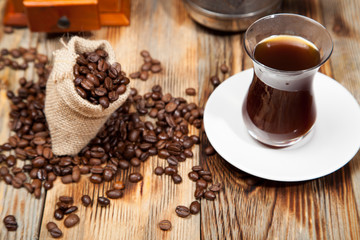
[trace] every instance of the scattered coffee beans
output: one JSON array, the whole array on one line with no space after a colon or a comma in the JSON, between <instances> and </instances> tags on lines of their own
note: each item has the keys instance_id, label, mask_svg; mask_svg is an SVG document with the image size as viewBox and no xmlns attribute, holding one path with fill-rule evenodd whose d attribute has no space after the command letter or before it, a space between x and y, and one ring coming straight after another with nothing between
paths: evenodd
<instances>
[{"instance_id":1,"label":"scattered coffee beans","mask_svg":"<svg viewBox=\"0 0 360 240\"><path fill-rule=\"evenodd\" d=\"M126 86L130 83L129 78L126 77L126 73L122 71L120 64L116 62L111 64L107 61L108 53L100 48L95 51L81 54L77 59L73 69L74 77L75 77L74 82L77 93L83 98L94 104L99 104L104 108L108 108L110 104L118 99L120 95L126 91Z\"/></svg>"},{"instance_id":2,"label":"scattered coffee beans","mask_svg":"<svg viewBox=\"0 0 360 240\"><path fill-rule=\"evenodd\" d=\"M172 226L170 221L167 220L163 220L158 223L160 224L158 224L160 229L164 231L166 231L170 230Z\"/></svg>"},{"instance_id":3,"label":"scattered coffee beans","mask_svg":"<svg viewBox=\"0 0 360 240\"><path fill-rule=\"evenodd\" d=\"M3 222L8 231L16 231L16 230L18 226L17 221L16 223L16 219L13 215L10 215L6 216L3 220Z\"/></svg>"},{"instance_id":4,"label":"scattered coffee beans","mask_svg":"<svg viewBox=\"0 0 360 240\"><path fill-rule=\"evenodd\" d=\"M133 79L140 79L144 81L145 81L149 78L149 74L150 72L154 73L158 73L162 71L162 69L160 61L152 58L149 52L145 50L141 50L140 55L143 57L144 63L140 68L139 71L131 73L129 76Z\"/></svg>"}]
</instances>

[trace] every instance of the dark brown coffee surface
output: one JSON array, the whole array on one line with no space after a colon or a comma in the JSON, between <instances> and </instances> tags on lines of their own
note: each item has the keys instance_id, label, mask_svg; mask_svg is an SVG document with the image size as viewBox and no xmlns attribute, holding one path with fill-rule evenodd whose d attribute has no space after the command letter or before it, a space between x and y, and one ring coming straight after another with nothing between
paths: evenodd
<instances>
[{"instance_id":1,"label":"dark brown coffee surface","mask_svg":"<svg viewBox=\"0 0 360 240\"><path fill-rule=\"evenodd\" d=\"M320 63L320 54L317 48L312 44L306 40L302 38L294 36L282 35L270 37L260 42L256 47L254 53L254 57L256 60L269 67L280 70L291 71L303 70L308 69L314 67Z\"/></svg>"}]
</instances>

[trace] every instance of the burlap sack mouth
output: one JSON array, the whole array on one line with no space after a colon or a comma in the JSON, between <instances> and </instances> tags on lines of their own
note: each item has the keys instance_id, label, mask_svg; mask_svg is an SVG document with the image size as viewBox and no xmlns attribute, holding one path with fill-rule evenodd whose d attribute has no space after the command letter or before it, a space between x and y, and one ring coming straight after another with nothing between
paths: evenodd
<instances>
[{"instance_id":1,"label":"burlap sack mouth","mask_svg":"<svg viewBox=\"0 0 360 240\"><path fill-rule=\"evenodd\" d=\"M110 44L104 40L88 40L78 37L73 37L63 48L54 52L54 65L51 74L47 83L45 105L45 112L52 140L52 146L54 154L59 155L73 155L78 153L91 139L95 137L98 131L106 121L109 116L126 101L130 93L130 86L128 85L124 94L120 95L118 99L110 104L109 107L104 109L100 104L96 105L81 97L76 91L74 83L74 79L73 68L76 63L76 58L81 54L85 52L92 52L98 49L104 49L108 54L108 62L111 64L116 61L114 52Z\"/></svg>"}]
</instances>

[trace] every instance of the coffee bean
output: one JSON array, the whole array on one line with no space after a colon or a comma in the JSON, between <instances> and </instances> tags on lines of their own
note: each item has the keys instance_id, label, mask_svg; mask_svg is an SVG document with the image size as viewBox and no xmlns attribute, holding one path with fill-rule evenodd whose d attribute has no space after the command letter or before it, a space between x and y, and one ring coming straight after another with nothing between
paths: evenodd
<instances>
[{"instance_id":1,"label":"coffee bean","mask_svg":"<svg viewBox=\"0 0 360 240\"><path fill-rule=\"evenodd\" d=\"M76 225L80 220L80 218L75 214L73 213L69 215L65 218L64 222L64 226L68 228L70 228Z\"/></svg>"},{"instance_id":2,"label":"coffee bean","mask_svg":"<svg viewBox=\"0 0 360 240\"><path fill-rule=\"evenodd\" d=\"M190 211L189 208L188 208L185 206L178 205L180 206L177 206L175 210L176 214L180 217L185 218L190 215Z\"/></svg>"},{"instance_id":3,"label":"coffee bean","mask_svg":"<svg viewBox=\"0 0 360 240\"><path fill-rule=\"evenodd\" d=\"M220 66L221 73L222 72L224 74L228 73L229 70L227 65L224 63Z\"/></svg>"},{"instance_id":4,"label":"coffee bean","mask_svg":"<svg viewBox=\"0 0 360 240\"><path fill-rule=\"evenodd\" d=\"M155 168L154 172L156 175L160 175L164 174L164 169L161 167L159 166Z\"/></svg>"},{"instance_id":5,"label":"coffee bean","mask_svg":"<svg viewBox=\"0 0 360 240\"><path fill-rule=\"evenodd\" d=\"M135 183L141 181L143 178L141 174L139 173L131 173L129 176L129 181Z\"/></svg>"},{"instance_id":6,"label":"coffee bean","mask_svg":"<svg viewBox=\"0 0 360 240\"><path fill-rule=\"evenodd\" d=\"M79 166L74 166L72 172L72 178L73 182L79 182L81 177L80 169Z\"/></svg>"},{"instance_id":7,"label":"coffee bean","mask_svg":"<svg viewBox=\"0 0 360 240\"><path fill-rule=\"evenodd\" d=\"M187 88L185 91L187 95L192 96L196 95L196 90L193 88Z\"/></svg>"},{"instance_id":8,"label":"coffee bean","mask_svg":"<svg viewBox=\"0 0 360 240\"><path fill-rule=\"evenodd\" d=\"M112 170L110 169L104 169L103 176L104 181L108 182L112 180L114 178L114 174Z\"/></svg>"},{"instance_id":9,"label":"coffee bean","mask_svg":"<svg viewBox=\"0 0 360 240\"><path fill-rule=\"evenodd\" d=\"M169 102L165 107L165 111L169 113L172 113L176 109L178 105L174 102Z\"/></svg>"},{"instance_id":10,"label":"coffee bean","mask_svg":"<svg viewBox=\"0 0 360 240\"><path fill-rule=\"evenodd\" d=\"M182 182L182 180L181 176L177 174L173 174L172 177L173 180L175 184L178 184Z\"/></svg>"},{"instance_id":11,"label":"coffee bean","mask_svg":"<svg viewBox=\"0 0 360 240\"><path fill-rule=\"evenodd\" d=\"M211 146L207 146L209 147L206 147L204 151L207 156L210 156L215 154L216 153L214 148Z\"/></svg>"},{"instance_id":12,"label":"coffee bean","mask_svg":"<svg viewBox=\"0 0 360 240\"><path fill-rule=\"evenodd\" d=\"M137 72L132 73L128 76L130 76L130 78L135 79L139 78L141 73L139 71Z\"/></svg>"},{"instance_id":13,"label":"coffee bean","mask_svg":"<svg viewBox=\"0 0 360 240\"><path fill-rule=\"evenodd\" d=\"M141 71L139 78L144 81L146 81L147 80L149 76L148 77L148 72L146 71Z\"/></svg>"},{"instance_id":14,"label":"coffee bean","mask_svg":"<svg viewBox=\"0 0 360 240\"><path fill-rule=\"evenodd\" d=\"M128 169L130 166L129 162L125 160L120 160L119 163L118 162L120 168L123 169Z\"/></svg>"},{"instance_id":15,"label":"coffee bean","mask_svg":"<svg viewBox=\"0 0 360 240\"><path fill-rule=\"evenodd\" d=\"M69 196L60 196L59 199L59 201L64 203L67 204L73 204L74 200L73 201L73 197Z\"/></svg>"},{"instance_id":16,"label":"coffee bean","mask_svg":"<svg viewBox=\"0 0 360 240\"><path fill-rule=\"evenodd\" d=\"M219 84L220 86L220 82L221 83L219 78L217 77L219 76L212 76L210 79L210 81L214 87L215 89Z\"/></svg>"},{"instance_id":17,"label":"coffee bean","mask_svg":"<svg viewBox=\"0 0 360 240\"><path fill-rule=\"evenodd\" d=\"M197 181L200 177L198 173L194 171L191 172L190 171L188 175L190 179L190 180L195 181Z\"/></svg>"},{"instance_id":18,"label":"coffee bean","mask_svg":"<svg viewBox=\"0 0 360 240\"><path fill-rule=\"evenodd\" d=\"M18 224L17 224L15 216L11 215L7 215L3 220L3 222L8 231L16 231L18 226Z\"/></svg>"},{"instance_id":19,"label":"coffee bean","mask_svg":"<svg viewBox=\"0 0 360 240\"><path fill-rule=\"evenodd\" d=\"M99 100L100 105L104 108L108 108L110 104L109 98L104 96L105 97L100 97Z\"/></svg>"},{"instance_id":20,"label":"coffee bean","mask_svg":"<svg viewBox=\"0 0 360 240\"><path fill-rule=\"evenodd\" d=\"M62 177L61 176L61 180L63 184L68 184L73 182L72 176L70 175L66 175Z\"/></svg>"},{"instance_id":21,"label":"coffee bean","mask_svg":"<svg viewBox=\"0 0 360 240\"><path fill-rule=\"evenodd\" d=\"M110 102L114 102L115 101L119 98L119 94L115 91L111 91L110 93L109 91L108 98L110 101Z\"/></svg>"},{"instance_id":22,"label":"coffee bean","mask_svg":"<svg viewBox=\"0 0 360 240\"><path fill-rule=\"evenodd\" d=\"M200 176L203 177L201 178L208 182L212 182L212 178L211 175L204 175Z\"/></svg>"},{"instance_id":23,"label":"coffee bean","mask_svg":"<svg viewBox=\"0 0 360 240\"><path fill-rule=\"evenodd\" d=\"M194 193L194 197L197 199L199 199L203 197L204 193L204 189L205 188L197 187Z\"/></svg>"},{"instance_id":24,"label":"coffee bean","mask_svg":"<svg viewBox=\"0 0 360 240\"><path fill-rule=\"evenodd\" d=\"M98 202L101 207L105 207L109 205L110 204L110 200L108 198L104 197L98 197Z\"/></svg>"},{"instance_id":25,"label":"coffee bean","mask_svg":"<svg viewBox=\"0 0 360 240\"><path fill-rule=\"evenodd\" d=\"M56 209L54 212L54 217L56 220L60 220L63 219L64 215L64 214L63 210L59 209Z\"/></svg>"},{"instance_id":26,"label":"coffee bean","mask_svg":"<svg viewBox=\"0 0 360 240\"><path fill-rule=\"evenodd\" d=\"M166 175L172 175L177 173L177 169L175 167L169 166L167 167L166 167L164 172L165 172Z\"/></svg>"},{"instance_id":27,"label":"coffee bean","mask_svg":"<svg viewBox=\"0 0 360 240\"><path fill-rule=\"evenodd\" d=\"M151 62L146 62L148 63L144 63L141 67L141 71L149 71L152 65Z\"/></svg>"},{"instance_id":28,"label":"coffee bean","mask_svg":"<svg viewBox=\"0 0 360 240\"><path fill-rule=\"evenodd\" d=\"M136 167L140 166L141 162L140 159L137 158L135 157L131 159L130 162L132 166Z\"/></svg>"},{"instance_id":29,"label":"coffee bean","mask_svg":"<svg viewBox=\"0 0 360 240\"><path fill-rule=\"evenodd\" d=\"M197 201L193 201L190 205L190 213L192 214L196 214L200 212L201 208L201 206L199 202Z\"/></svg>"},{"instance_id":30,"label":"coffee bean","mask_svg":"<svg viewBox=\"0 0 360 240\"><path fill-rule=\"evenodd\" d=\"M151 72L156 73L163 71L162 70L162 69L161 65L157 64L156 65L152 65L151 68Z\"/></svg>"},{"instance_id":31,"label":"coffee bean","mask_svg":"<svg viewBox=\"0 0 360 240\"><path fill-rule=\"evenodd\" d=\"M166 231L170 230L172 226L170 221L167 220L163 220L158 223L160 224L158 224L160 229L164 231Z\"/></svg>"},{"instance_id":32,"label":"coffee bean","mask_svg":"<svg viewBox=\"0 0 360 240\"><path fill-rule=\"evenodd\" d=\"M112 189L114 190L108 190L106 193L107 197L111 199L117 199L122 197L123 196L123 192L121 190L117 189Z\"/></svg>"},{"instance_id":33,"label":"coffee bean","mask_svg":"<svg viewBox=\"0 0 360 240\"><path fill-rule=\"evenodd\" d=\"M202 170L198 171L198 172L200 176L210 175L211 177L211 172L206 170Z\"/></svg>"},{"instance_id":34,"label":"coffee bean","mask_svg":"<svg viewBox=\"0 0 360 240\"><path fill-rule=\"evenodd\" d=\"M101 175L97 174L92 174L90 177L90 182L95 183L93 184L98 184L102 183L103 180Z\"/></svg>"},{"instance_id":35,"label":"coffee bean","mask_svg":"<svg viewBox=\"0 0 360 240\"><path fill-rule=\"evenodd\" d=\"M67 215L72 213L78 210L78 207L76 206L72 206L70 207L64 211L64 214Z\"/></svg>"},{"instance_id":36,"label":"coffee bean","mask_svg":"<svg viewBox=\"0 0 360 240\"><path fill-rule=\"evenodd\" d=\"M215 193L212 191L207 191L204 193L204 197L208 200L214 200L216 197Z\"/></svg>"},{"instance_id":37,"label":"coffee bean","mask_svg":"<svg viewBox=\"0 0 360 240\"><path fill-rule=\"evenodd\" d=\"M82 203L85 207L89 206L92 202L91 198L89 198L91 197L87 195L83 195L81 198Z\"/></svg>"},{"instance_id":38,"label":"coffee bean","mask_svg":"<svg viewBox=\"0 0 360 240\"><path fill-rule=\"evenodd\" d=\"M178 160L175 156L171 156L167 158L167 163L168 161L169 165L173 166L177 166L178 164Z\"/></svg>"},{"instance_id":39,"label":"coffee bean","mask_svg":"<svg viewBox=\"0 0 360 240\"><path fill-rule=\"evenodd\" d=\"M200 179L196 181L196 185L197 187L206 188L207 186L207 182L205 180L201 179Z\"/></svg>"},{"instance_id":40,"label":"coffee bean","mask_svg":"<svg viewBox=\"0 0 360 240\"><path fill-rule=\"evenodd\" d=\"M150 53L148 51L144 50L143 49L140 53L141 56L145 58L146 57L150 57Z\"/></svg>"}]
</instances>

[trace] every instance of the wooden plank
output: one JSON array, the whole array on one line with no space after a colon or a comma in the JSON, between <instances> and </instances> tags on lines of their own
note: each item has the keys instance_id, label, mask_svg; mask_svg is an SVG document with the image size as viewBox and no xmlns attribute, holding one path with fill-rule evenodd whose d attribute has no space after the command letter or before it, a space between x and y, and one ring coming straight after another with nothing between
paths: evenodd
<instances>
[{"instance_id":1,"label":"wooden plank","mask_svg":"<svg viewBox=\"0 0 360 240\"><path fill-rule=\"evenodd\" d=\"M216 180L224 182L226 188L218 201L202 203L201 222L201 235L203 239L338 239L356 239L360 237L359 218L359 171L354 170L359 168L359 152L354 159L347 166L328 176L315 180L302 183L281 183L269 181L262 182L234 168L219 156L207 157L202 153L201 162L206 165L214 174ZM350 20L352 15L356 15L354 1L340 3L336 1L283 1L283 12L293 12L309 16L323 23L331 31L335 44L335 50L330 62L323 67L321 71L331 76L333 71L335 76L346 76L338 80L345 85L352 83L350 90L359 100L359 81L357 81L360 69L358 65L360 56L354 48L360 47L356 38L348 37L347 42L332 32L335 11L338 16L347 16L348 29L357 28L354 20ZM233 59L244 59L243 65L245 70L253 65L247 56L234 55ZM207 36L205 48L216 46L218 40L213 36ZM209 57L207 64L216 67L216 59ZM351 53L349 61L350 68L344 65L344 60L349 56L345 52ZM204 102L209 94L203 89ZM228 42L225 36L222 40L223 46ZM202 148L206 147L209 143L202 141ZM338 43L341 49L336 50ZM335 25L335 29L343 29Z\"/></svg>"},{"instance_id":2,"label":"wooden plank","mask_svg":"<svg viewBox=\"0 0 360 240\"><path fill-rule=\"evenodd\" d=\"M99 207L96 200L98 196L104 196L106 190L110 189L111 183L97 186L89 182L84 175L80 183L70 185L54 184L54 188L47 193L43 219L41 228L40 239L48 239L50 235L46 229L46 223L54 220L53 215L56 201L60 195L69 195L74 196L76 205L80 207L77 213L81 219L79 225L70 229L65 228L62 221L57 223L63 231L63 239L200 239L200 215L196 215L186 219L178 218L175 213L176 205L189 205L194 200L193 193L196 185L188 179L187 174L193 165L198 164L199 157L194 148L195 157L180 164L179 170L184 182L176 186L168 176L157 177L153 173L153 169L158 165L165 166L165 160L154 158L147 161L139 168L121 172L117 178L126 182L126 188L124 197L118 200L112 200L110 206L106 208ZM153 75L147 82L136 80L131 83L143 94L150 91L153 85L160 84L164 93L171 92L173 96L181 96L190 101L198 102L197 97L190 97L185 95L185 88L190 87L198 88L197 75L197 41L193 23L188 17L180 1L169 2L163 1L132 1L133 13L131 26L127 28L108 27L94 33L93 39L106 39L110 41L124 70L129 73L137 70L142 63L142 59L139 54L142 49L148 49L153 57L160 60L164 69L162 73ZM138 171L144 176L144 180L137 184L127 182L127 176L133 171ZM82 194L89 194L95 201L92 207L87 208L81 207L80 200ZM171 231L167 232L161 231L156 224L163 219L171 220L173 226ZM195 133L195 129L190 130Z\"/></svg>"}]
</instances>

